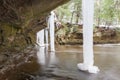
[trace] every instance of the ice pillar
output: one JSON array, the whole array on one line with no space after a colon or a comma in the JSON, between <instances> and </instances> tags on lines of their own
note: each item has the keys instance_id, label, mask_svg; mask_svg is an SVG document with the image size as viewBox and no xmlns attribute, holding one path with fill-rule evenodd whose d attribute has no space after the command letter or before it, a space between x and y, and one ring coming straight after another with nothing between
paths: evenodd
<instances>
[{"instance_id":1,"label":"ice pillar","mask_svg":"<svg viewBox=\"0 0 120 80\"><path fill-rule=\"evenodd\" d=\"M46 46L44 44L44 29L43 29L38 32L37 33L37 41L36 41L38 45L42 47L42 46Z\"/></svg>"},{"instance_id":2,"label":"ice pillar","mask_svg":"<svg viewBox=\"0 0 120 80\"><path fill-rule=\"evenodd\" d=\"M50 51L55 51L55 39L54 41L55 37L54 32L55 32L54 30L55 26L54 23L55 23L54 19L55 20L54 18L55 14L52 10L51 12L51 15L49 17L49 22L48 20L50 27L49 26L50 30Z\"/></svg>"},{"instance_id":3,"label":"ice pillar","mask_svg":"<svg viewBox=\"0 0 120 80\"><path fill-rule=\"evenodd\" d=\"M47 46L48 44L48 28L46 28L45 31L45 40Z\"/></svg>"},{"instance_id":4,"label":"ice pillar","mask_svg":"<svg viewBox=\"0 0 120 80\"><path fill-rule=\"evenodd\" d=\"M99 71L98 67L92 65L94 65L94 61L93 46L93 25L94 11L94 0L82 0L82 4L83 18L83 63L78 64L78 67L80 70L87 71L90 73L95 73L99 72Z\"/></svg>"}]
</instances>

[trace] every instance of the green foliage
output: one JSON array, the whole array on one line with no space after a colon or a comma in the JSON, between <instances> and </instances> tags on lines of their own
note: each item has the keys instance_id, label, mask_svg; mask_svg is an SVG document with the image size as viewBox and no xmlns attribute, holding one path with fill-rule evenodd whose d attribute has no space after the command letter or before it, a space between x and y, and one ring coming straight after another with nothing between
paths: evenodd
<instances>
[{"instance_id":1,"label":"green foliage","mask_svg":"<svg viewBox=\"0 0 120 80\"><path fill-rule=\"evenodd\" d=\"M103 7L102 5L103 8L101 12L102 12L102 17L101 15L102 18L107 20L108 21L113 19L114 17L114 1L112 0L104 0L103 3Z\"/></svg>"},{"instance_id":2,"label":"green foliage","mask_svg":"<svg viewBox=\"0 0 120 80\"><path fill-rule=\"evenodd\" d=\"M95 3L95 19L99 21L98 19L100 19L100 24L106 23L104 24L109 25L115 25L113 24L117 23L118 20L120 20L120 13L119 15L120 9L120 1L118 0L97 0Z\"/></svg>"},{"instance_id":3,"label":"green foliage","mask_svg":"<svg viewBox=\"0 0 120 80\"><path fill-rule=\"evenodd\" d=\"M95 13L94 18L95 22L95 26L96 24L97 26L102 24L103 25L108 25L106 26L115 25L119 25L120 17L120 0L95 0L95 11L94 11ZM76 23L80 22L80 19L82 22L82 14L81 16L82 11L81 4L82 4L82 0L71 0L70 2L64 5L59 7L59 8L56 9L56 11L58 15L59 20L63 22L69 22L73 23L72 22Z\"/></svg>"},{"instance_id":4,"label":"green foliage","mask_svg":"<svg viewBox=\"0 0 120 80\"><path fill-rule=\"evenodd\" d=\"M60 21L67 22L65 21L70 22L71 20L73 12L74 14L75 12L75 14L74 18L72 19L76 19L75 15L76 17L77 14L80 18L81 16L81 0L71 0L70 2L64 5L57 8L56 11L57 14Z\"/></svg>"}]
</instances>

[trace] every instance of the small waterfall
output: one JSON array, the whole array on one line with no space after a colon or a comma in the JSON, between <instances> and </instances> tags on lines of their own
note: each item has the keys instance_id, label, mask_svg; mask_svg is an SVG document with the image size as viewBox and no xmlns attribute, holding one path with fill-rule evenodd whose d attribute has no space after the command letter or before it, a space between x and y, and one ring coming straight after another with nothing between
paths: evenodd
<instances>
[{"instance_id":1,"label":"small waterfall","mask_svg":"<svg viewBox=\"0 0 120 80\"><path fill-rule=\"evenodd\" d=\"M50 30L50 49L51 51L55 51L55 34L54 36L55 32L54 34L55 24L54 26L55 20L55 14L52 10L51 12L51 16L50 14L49 19L48 21L49 23L50 28L49 26Z\"/></svg>"},{"instance_id":2,"label":"small waterfall","mask_svg":"<svg viewBox=\"0 0 120 80\"><path fill-rule=\"evenodd\" d=\"M90 73L97 73L99 71L98 67L94 66L92 65L94 65L94 61L93 48L93 22L94 14L93 16L94 12L94 0L82 0L82 4L83 16L83 63L78 64L78 68L81 70L88 71Z\"/></svg>"}]
</instances>

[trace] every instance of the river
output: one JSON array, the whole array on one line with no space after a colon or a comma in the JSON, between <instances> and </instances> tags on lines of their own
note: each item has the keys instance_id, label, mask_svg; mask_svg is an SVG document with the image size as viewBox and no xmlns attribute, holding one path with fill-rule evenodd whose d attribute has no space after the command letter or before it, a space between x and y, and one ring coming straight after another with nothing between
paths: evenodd
<instances>
[{"instance_id":1,"label":"river","mask_svg":"<svg viewBox=\"0 0 120 80\"><path fill-rule=\"evenodd\" d=\"M22 65L18 66L18 67L15 71L11 71L12 74L6 74L6 76L5 80L119 80L120 78L120 44L103 44L101 45L94 45L94 52L95 58L94 56L95 61L95 65L99 67L100 68L100 72L96 74L88 74L87 72L83 72L79 70L78 71L77 64L83 62L82 59L82 52L83 54L82 48L83 50L82 46L76 45L73 46L69 45L56 46L56 52L51 52L48 51L47 52L48 48L43 48L45 47L39 48L37 53L35 53L37 57L29 62L26 63Z\"/></svg>"}]
</instances>

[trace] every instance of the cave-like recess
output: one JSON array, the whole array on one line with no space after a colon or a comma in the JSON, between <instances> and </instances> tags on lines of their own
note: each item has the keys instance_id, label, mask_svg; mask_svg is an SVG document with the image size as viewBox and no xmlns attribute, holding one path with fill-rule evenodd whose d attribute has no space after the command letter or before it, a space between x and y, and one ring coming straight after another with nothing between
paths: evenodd
<instances>
[{"instance_id":1,"label":"cave-like recess","mask_svg":"<svg viewBox=\"0 0 120 80\"><path fill-rule=\"evenodd\" d=\"M0 0L0 50L5 50L2 48L10 48L19 47L20 49L32 44L35 44L36 40L36 32L37 32L42 29L46 27L46 18L51 10L55 9L57 7L69 1L70 0Z\"/></svg>"}]
</instances>

